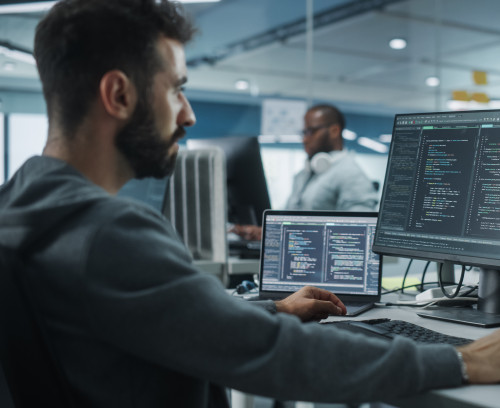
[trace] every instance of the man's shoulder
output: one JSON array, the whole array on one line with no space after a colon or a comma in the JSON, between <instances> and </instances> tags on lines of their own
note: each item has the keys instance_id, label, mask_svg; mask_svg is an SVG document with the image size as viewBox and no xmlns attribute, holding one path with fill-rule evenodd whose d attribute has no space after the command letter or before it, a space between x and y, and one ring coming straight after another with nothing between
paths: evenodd
<instances>
[{"instance_id":1,"label":"man's shoulder","mask_svg":"<svg viewBox=\"0 0 500 408\"><path fill-rule=\"evenodd\" d=\"M116 215L123 216L125 215L149 220L155 222L159 222L163 223L168 221L162 214L147 204L132 198L117 196L110 196L101 202L101 206L104 210Z\"/></svg>"},{"instance_id":2,"label":"man's shoulder","mask_svg":"<svg viewBox=\"0 0 500 408\"><path fill-rule=\"evenodd\" d=\"M332 161L332 165L326 172L337 172L342 171L346 177L353 172L356 174L365 174L360 166L357 161L355 153L348 151L342 151L335 155L334 154Z\"/></svg>"},{"instance_id":3,"label":"man's shoulder","mask_svg":"<svg viewBox=\"0 0 500 408\"><path fill-rule=\"evenodd\" d=\"M47 157L33 157L26 162L12 179L12 185L8 194L24 202L26 211L43 212L57 218L56 213L72 214L71 219L85 218L89 227L104 224L121 217L140 219L163 223L165 219L160 213L141 202L123 197L117 197L112 195L86 178L73 167L60 160Z\"/></svg>"}]
</instances>

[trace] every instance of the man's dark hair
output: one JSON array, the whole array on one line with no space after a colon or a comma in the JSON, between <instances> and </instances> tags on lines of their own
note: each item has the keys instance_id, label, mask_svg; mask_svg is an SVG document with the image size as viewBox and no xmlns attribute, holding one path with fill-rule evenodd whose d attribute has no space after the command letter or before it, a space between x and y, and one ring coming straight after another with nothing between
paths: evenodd
<instances>
[{"instance_id":1,"label":"man's dark hair","mask_svg":"<svg viewBox=\"0 0 500 408\"><path fill-rule=\"evenodd\" d=\"M154 0L60 0L36 28L34 52L50 119L57 118L66 133L72 134L86 114L92 101L96 98L100 81L103 75L110 70L118 69L128 75L141 93L148 93L154 74L162 67L155 47L160 34L184 44L190 40L195 30L189 20L185 17L179 4L163 0L158 3Z\"/></svg>"},{"instance_id":2,"label":"man's dark hair","mask_svg":"<svg viewBox=\"0 0 500 408\"><path fill-rule=\"evenodd\" d=\"M324 104L320 104L314 106L309 109L309 111L315 110L319 110L322 114L324 119L327 124L339 124L341 133L345 127L345 120L344 116L341 111L332 105Z\"/></svg>"}]
</instances>

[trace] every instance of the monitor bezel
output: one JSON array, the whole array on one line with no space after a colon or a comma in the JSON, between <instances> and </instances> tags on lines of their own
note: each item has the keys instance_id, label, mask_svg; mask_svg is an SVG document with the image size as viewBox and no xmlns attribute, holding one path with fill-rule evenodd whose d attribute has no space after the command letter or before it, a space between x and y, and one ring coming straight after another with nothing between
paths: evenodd
<instances>
[{"instance_id":1,"label":"monitor bezel","mask_svg":"<svg viewBox=\"0 0 500 408\"><path fill-rule=\"evenodd\" d=\"M443 251L434 251L412 250L411 249L377 244L377 239L381 230L380 228L381 218L379 215L377 224L372 251L381 255L410 258L438 262L448 262L460 265L471 265L486 268L500 269L500 259L490 258L482 256L477 257L468 255L454 254L447 253ZM394 137L396 125L398 118L402 116L412 116L442 114L452 114L494 112L500 114L500 109L489 109L487 110L447 111L412 113L403 113L395 115L392 133L391 145L389 150L385 176L379 208L379 212L382 212L382 206L385 200L387 188L386 188L389 175L389 168L394 147Z\"/></svg>"}]
</instances>

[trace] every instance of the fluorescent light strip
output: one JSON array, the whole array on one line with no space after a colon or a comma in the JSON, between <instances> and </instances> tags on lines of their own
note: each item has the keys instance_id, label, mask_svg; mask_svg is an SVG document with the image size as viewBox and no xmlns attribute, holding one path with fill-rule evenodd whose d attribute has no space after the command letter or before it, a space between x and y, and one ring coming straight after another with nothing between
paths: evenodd
<instances>
[{"instance_id":1,"label":"fluorescent light strip","mask_svg":"<svg viewBox=\"0 0 500 408\"><path fill-rule=\"evenodd\" d=\"M0 46L0 54L1 54L9 58L10 58L23 62L33 65L37 65L36 64L34 57L30 54L25 52L14 50L12 50L6 47L2 46Z\"/></svg>"},{"instance_id":2,"label":"fluorescent light strip","mask_svg":"<svg viewBox=\"0 0 500 408\"><path fill-rule=\"evenodd\" d=\"M354 132L348 129L343 129L342 134L343 139L350 140L352 141L357 139L357 134Z\"/></svg>"},{"instance_id":3,"label":"fluorescent light strip","mask_svg":"<svg viewBox=\"0 0 500 408\"><path fill-rule=\"evenodd\" d=\"M379 136L379 140L384 143L391 143L392 139L392 134L382 134Z\"/></svg>"},{"instance_id":4,"label":"fluorescent light strip","mask_svg":"<svg viewBox=\"0 0 500 408\"><path fill-rule=\"evenodd\" d=\"M380 153L387 153L389 148L385 145L372 139L364 137L359 137L357 141L358 143L359 144L372 150L376 151Z\"/></svg>"},{"instance_id":5,"label":"fluorescent light strip","mask_svg":"<svg viewBox=\"0 0 500 408\"><path fill-rule=\"evenodd\" d=\"M44 12L49 10L57 1L46 1L42 2L37 2L14 4L0 5L0 14L14 14L23 13ZM183 3L209 3L218 2L221 0L177 0Z\"/></svg>"},{"instance_id":6,"label":"fluorescent light strip","mask_svg":"<svg viewBox=\"0 0 500 408\"><path fill-rule=\"evenodd\" d=\"M20 13L41 12L46 11L50 9L57 1L47 1L43 2L38 2L28 3L14 4L0 5L0 14L13 14Z\"/></svg>"}]
</instances>

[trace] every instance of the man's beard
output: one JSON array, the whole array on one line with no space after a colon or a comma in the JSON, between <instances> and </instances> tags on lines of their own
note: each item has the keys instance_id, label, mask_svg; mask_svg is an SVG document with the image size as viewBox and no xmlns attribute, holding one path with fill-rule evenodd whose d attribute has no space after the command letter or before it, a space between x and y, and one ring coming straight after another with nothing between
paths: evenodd
<instances>
[{"instance_id":1,"label":"man's beard","mask_svg":"<svg viewBox=\"0 0 500 408\"><path fill-rule=\"evenodd\" d=\"M178 127L172 136L169 141L162 140L159 132L155 124L155 120L151 105L147 103L146 98L140 98L130 122L118 133L115 139L115 144L118 149L125 157L135 174L135 178L141 179L147 177L162 178L172 173L175 168L177 153L173 154L169 156L168 151L171 146L178 140L184 136L185 132L184 128Z\"/></svg>"}]
</instances>

